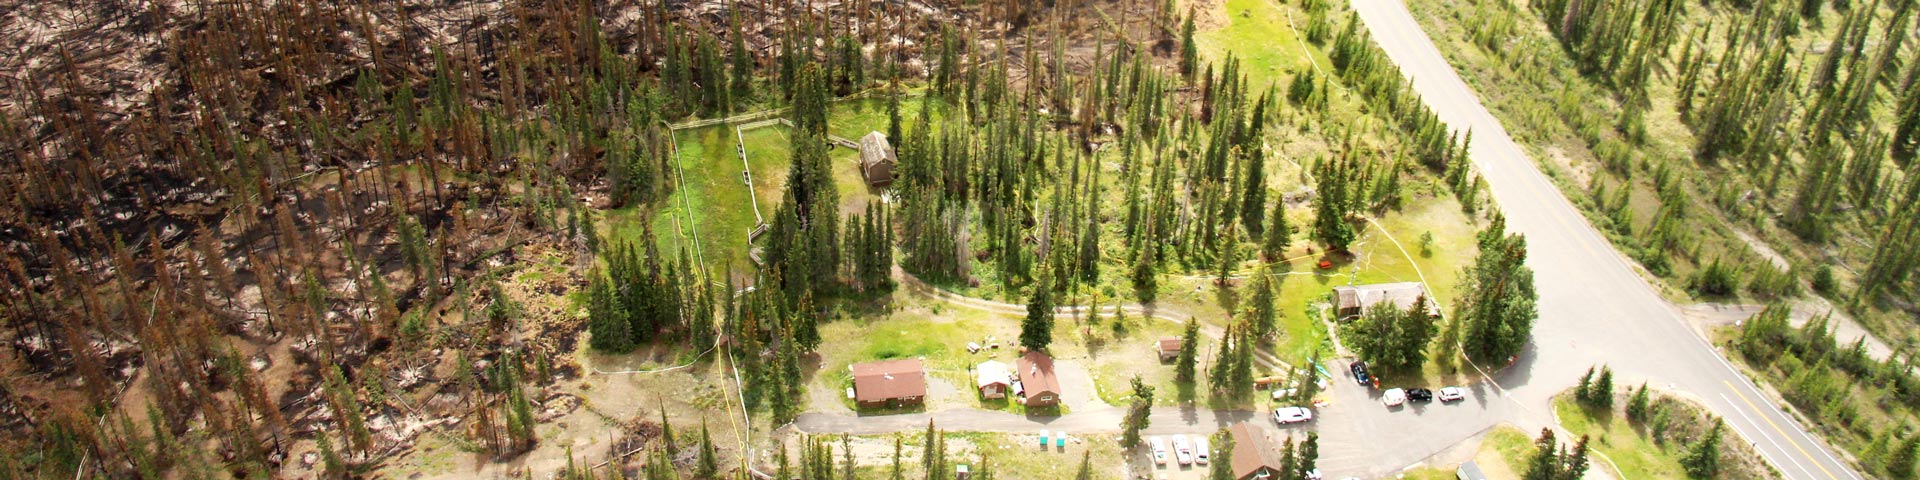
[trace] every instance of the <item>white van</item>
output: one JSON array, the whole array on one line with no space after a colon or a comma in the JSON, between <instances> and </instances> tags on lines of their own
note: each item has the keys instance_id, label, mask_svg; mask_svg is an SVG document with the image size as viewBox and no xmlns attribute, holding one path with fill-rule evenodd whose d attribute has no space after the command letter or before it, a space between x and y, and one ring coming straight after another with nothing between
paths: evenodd
<instances>
[{"instance_id":1,"label":"white van","mask_svg":"<svg viewBox=\"0 0 1920 480\"><path fill-rule=\"evenodd\" d=\"M1155 463L1163 467L1167 465L1169 457L1166 442L1164 438L1157 436L1148 438L1154 458Z\"/></svg>"}]
</instances>

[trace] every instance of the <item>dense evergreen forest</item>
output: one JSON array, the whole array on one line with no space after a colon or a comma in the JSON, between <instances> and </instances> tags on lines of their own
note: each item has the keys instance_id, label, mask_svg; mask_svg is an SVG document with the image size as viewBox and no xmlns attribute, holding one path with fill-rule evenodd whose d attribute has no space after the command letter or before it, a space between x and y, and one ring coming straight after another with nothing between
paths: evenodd
<instances>
[{"instance_id":1,"label":"dense evergreen forest","mask_svg":"<svg viewBox=\"0 0 1920 480\"><path fill-rule=\"evenodd\" d=\"M416 430L393 425L424 412L457 420L432 432L476 454L507 462L535 450L556 379L583 374L570 359L583 332L593 351L617 355L666 344L691 361L736 364L745 385L739 403L782 424L802 410L801 360L822 342L819 327L896 289L895 266L934 285L994 284L1045 312L1117 283L1150 305L1165 274L1213 275L1224 287L1255 271L1220 365L1248 365L1256 347L1274 336L1276 271L1291 248L1345 255L1366 219L1422 197L1453 195L1472 213L1488 211L1462 145L1424 106L1351 18L1339 21L1325 0L1306 0L1308 38L1331 53L1332 66L1257 85L1235 58L1203 62L1193 38L1196 13L1169 2L1120 2L1130 20L1088 21L1084 4L847 2L835 4L756 2L106 2L30 5L6 14L5 43L14 49L0 98L0 187L11 193L0 214L5 353L0 354L0 478L90 476L271 478L300 475L302 462L333 478L369 473L407 448ZM762 268L749 272L711 268L697 250L660 248L665 230L603 236L606 210L626 208L653 216L681 186L674 126L759 111L791 121L792 152L779 203L759 240ZM895 185L857 211L846 211L828 163L828 114L836 97L884 97L900 167ZM1533 315L1529 298L1475 298L1457 314L1476 358L1502 359L1519 350ZM1524 275L1524 243L1494 227L1481 248L1507 250L1473 271L1485 281ZM666 418L616 432L625 441L665 438L668 446L631 457L659 476L673 440ZM506 266L563 257L552 291L521 286ZM1052 314L1040 314L1021 344L1045 350ZM711 440L702 439L695 476L717 476ZM908 119L900 105L910 91L927 103ZM1914 214L1887 231L1911 240ZM537 301L565 296L582 314ZM1281 164L1293 164L1300 179L1277 178Z\"/></svg>"},{"instance_id":2,"label":"dense evergreen forest","mask_svg":"<svg viewBox=\"0 0 1920 480\"><path fill-rule=\"evenodd\" d=\"M1477 52L1457 52L1453 60L1484 83L1477 86L1517 135L1540 146L1534 155L1597 225L1642 266L1702 302L1769 304L1765 310L1732 329L1730 343L1758 376L1768 380L1833 443L1852 452L1864 471L1890 478L1911 478L1912 367L1920 285L1911 273L1920 263L1920 176L1913 173L1920 124L1920 46L1915 43L1917 6L1908 0L1705 1L1625 0L1555 0L1526 3L1484 0L1425 8L1425 20ZM1879 339L1836 340L1835 326L1856 321ZM1802 327L1788 321L1808 317Z\"/></svg>"},{"instance_id":3,"label":"dense evergreen forest","mask_svg":"<svg viewBox=\"0 0 1920 480\"><path fill-rule=\"evenodd\" d=\"M1911 273L1920 254L1914 219L1920 217L1920 183L1909 172L1920 137L1920 95L1916 94L1915 4L1907 0L1762 2L1600 1L1556 0L1521 6L1499 1L1476 2L1472 9L1491 20L1471 29L1475 42L1490 48L1522 44L1508 59L1516 64L1545 61L1532 45L1517 41L1515 19L1541 21L1575 70L1591 82L1569 85L1542 105L1563 116L1571 133L1605 170L1585 185L1586 203L1651 272L1676 276L1698 296L1719 297L1744 294L1765 298L1797 296L1809 291L1831 298L1895 343L1911 334L1916 290ZM1786 258L1784 266L1772 265L1736 241L1710 238L1726 227L1750 231Z\"/></svg>"}]
</instances>

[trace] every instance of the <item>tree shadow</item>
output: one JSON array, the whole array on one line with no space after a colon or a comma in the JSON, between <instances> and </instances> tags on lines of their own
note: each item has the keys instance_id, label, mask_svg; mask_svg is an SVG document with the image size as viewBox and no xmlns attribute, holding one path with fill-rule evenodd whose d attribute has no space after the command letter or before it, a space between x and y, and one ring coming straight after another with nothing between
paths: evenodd
<instances>
[{"instance_id":1,"label":"tree shadow","mask_svg":"<svg viewBox=\"0 0 1920 480\"><path fill-rule=\"evenodd\" d=\"M1220 278L1215 283L1215 300L1225 311L1232 312L1235 308L1239 299L1238 290L1234 284L1234 280L1226 278Z\"/></svg>"}]
</instances>

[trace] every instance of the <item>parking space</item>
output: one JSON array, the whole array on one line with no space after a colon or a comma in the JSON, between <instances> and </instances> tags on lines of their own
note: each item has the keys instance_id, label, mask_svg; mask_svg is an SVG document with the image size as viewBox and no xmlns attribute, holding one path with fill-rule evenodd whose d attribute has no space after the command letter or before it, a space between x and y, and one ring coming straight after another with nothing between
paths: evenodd
<instances>
[{"instance_id":1,"label":"parking space","mask_svg":"<svg viewBox=\"0 0 1920 480\"><path fill-rule=\"evenodd\" d=\"M1210 470L1212 454L1210 450L1207 463L1201 463L1197 457L1200 442L1207 435L1148 435L1145 440L1146 444L1129 456L1131 478L1137 479L1198 480L1207 478ZM1188 462L1184 464L1180 462L1181 457L1176 450L1176 441L1183 437L1188 446ZM1151 446L1155 438L1161 444L1166 456L1164 463L1158 462Z\"/></svg>"}]
</instances>

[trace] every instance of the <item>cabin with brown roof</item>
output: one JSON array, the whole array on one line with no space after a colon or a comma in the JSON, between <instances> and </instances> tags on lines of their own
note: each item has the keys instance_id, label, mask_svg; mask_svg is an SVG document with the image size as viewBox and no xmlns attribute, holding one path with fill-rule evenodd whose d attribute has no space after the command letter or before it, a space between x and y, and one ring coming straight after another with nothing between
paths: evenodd
<instances>
[{"instance_id":1,"label":"cabin with brown roof","mask_svg":"<svg viewBox=\"0 0 1920 480\"><path fill-rule=\"evenodd\" d=\"M1183 340L1179 337L1163 337L1158 340L1158 351L1159 359L1162 363L1175 361L1178 357L1183 347Z\"/></svg>"},{"instance_id":2,"label":"cabin with brown roof","mask_svg":"<svg viewBox=\"0 0 1920 480\"><path fill-rule=\"evenodd\" d=\"M921 404L926 394L926 382L922 362L917 359L898 359L854 364L849 366L853 377L853 396L857 405L862 408L879 408Z\"/></svg>"},{"instance_id":3,"label":"cabin with brown roof","mask_svg":"<svg viewBox=\"0 0 1920 480\"><path fill-rule=\"evenodd\" d=\"M1376 284L1334 287L1335 298L1336 318L1346 320L1359 317L1376 306L1387 305L1404 310L1413 306L1423 298L1428 298L1428 294L1423 284L1418 282L1404 282L1400 283ZM1439 316L1438 306L1429 300L1427 304L1428 314Z\"/></svg>"},{"instance_id":4,"label":"cabin with brown roof","mask_svg":"<svg viewBox=\"0 0 1920 480\"><path fill-rule=\"evenodd\" d=\"M1023 404L1029 407L1046 407L1059 405L1062 388L1054 368L1054 361L1046 352L1035 350L1027 352L1016 361L1016 374L1022 384L1015 391L1024 395Z\"/></svg>"},{"instance_id":5,"label":"cabin with brown roof","mask_svg":"<svg viewBox=\"0 0 1920 480\"><path fill-rule=\"evenodd\" d=\"M1249 480L1275 478L1286 466L1270 439L1253 427L1250 422L1240 422L1228 428L1233 442L1231 457L1231 471L1235 480Z\"/></svg>"},{"instance_id":6,"label":"cabin with brown roof","mask_svg":"<svg viewBox=\"0 0 1920 480\"><path fill-rule=\"evenodd\" d=\"M894 171L897 166L897 157L894 149L885 135L875 130L859 140L860 160L860 170L867 183L874 187L884 187L891 184L894 178Z\"/></svg>"}]
</instances>

